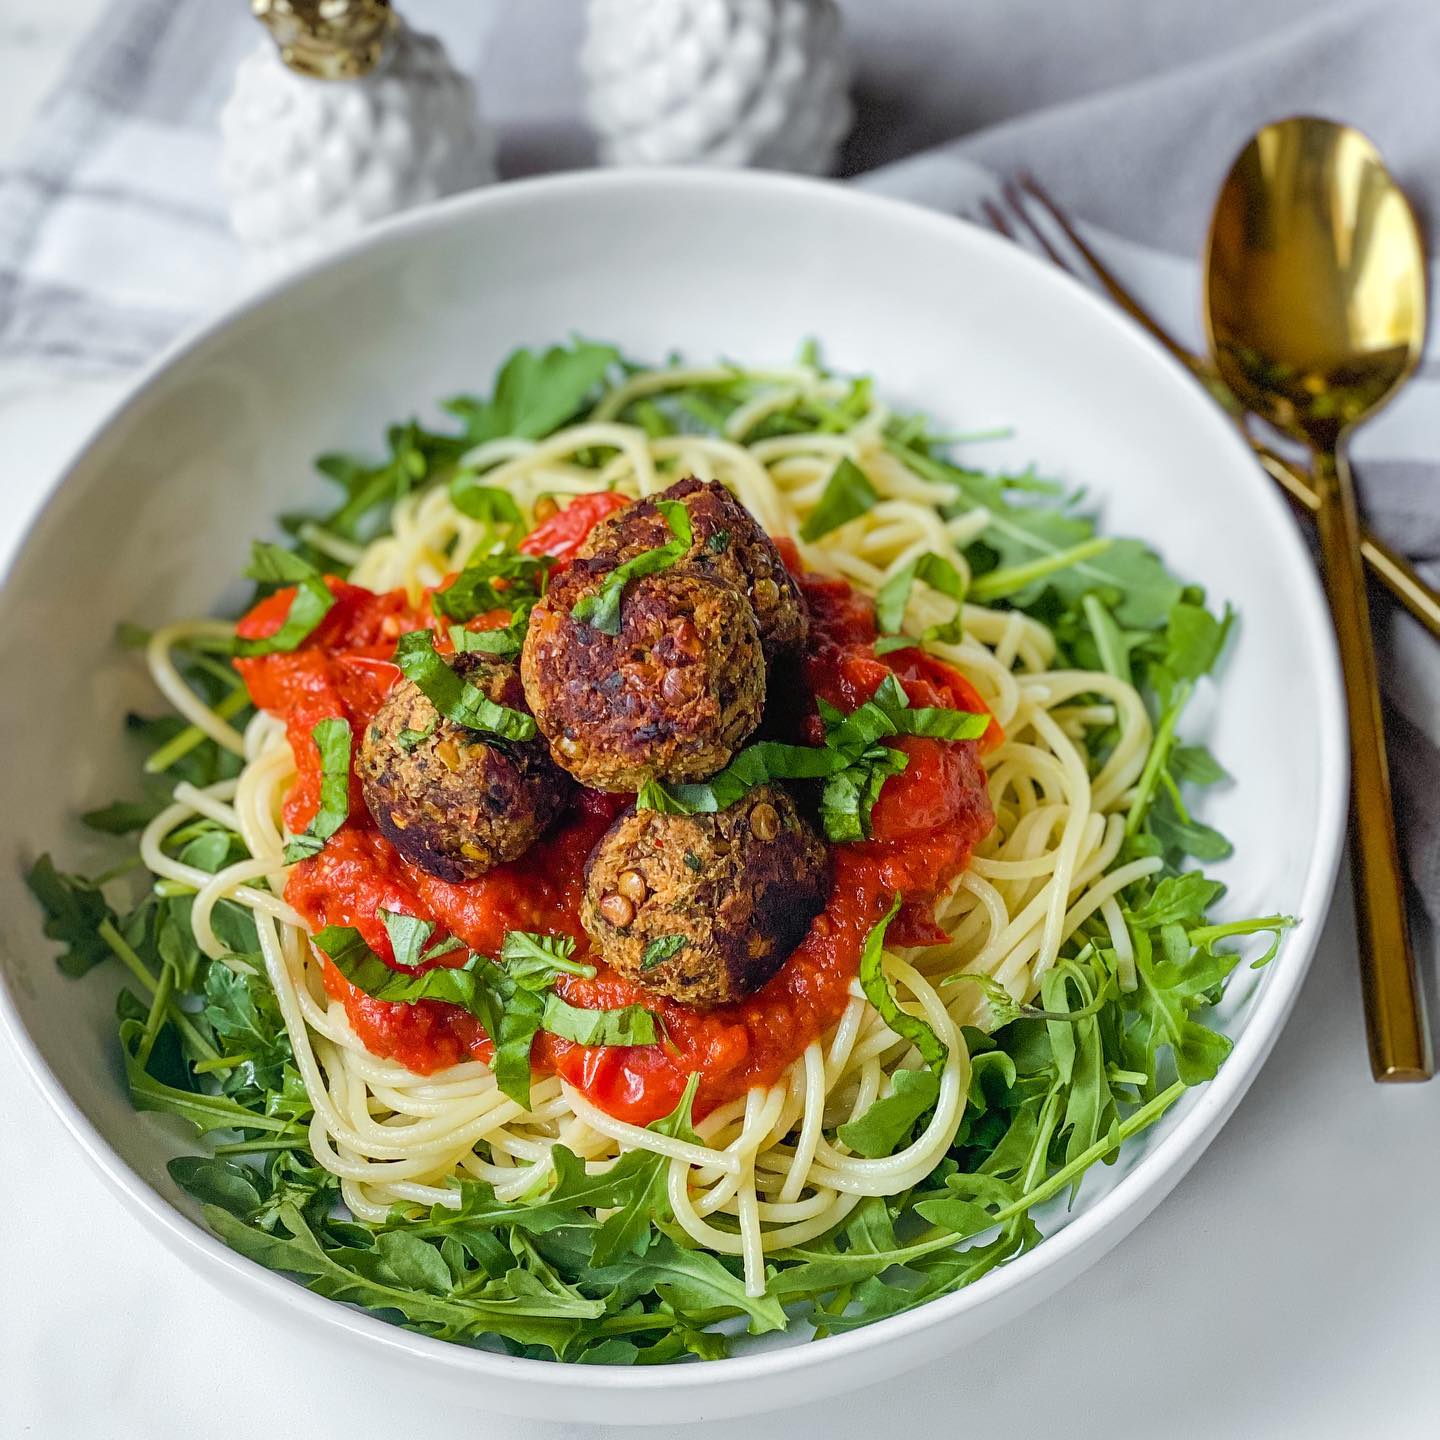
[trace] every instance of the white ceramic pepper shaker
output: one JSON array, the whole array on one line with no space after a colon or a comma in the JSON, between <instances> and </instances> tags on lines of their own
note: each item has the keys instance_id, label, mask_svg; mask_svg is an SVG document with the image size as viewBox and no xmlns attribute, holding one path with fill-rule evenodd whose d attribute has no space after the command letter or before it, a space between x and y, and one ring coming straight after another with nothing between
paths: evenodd
<instances>
[{"instance_id":1,"label":"white ceramic pepper shaker","mask_svg":"<svg viewBox=\"0 0 1440 1440\"><path fill-rule=\"evenodd\" d=\"M472 84L452 66L439 40L414 32L390 10L389 0L252 0L252 9L272 35L238 66L234 90L222 113L222 180L227 192L232 226L265 273L285 268L324 251L337 241L382 216L495 179L493 134L478 120Z\"/></svg>"},{"instance_id":2,"label":"white ceramic pepper shaker","mask_svg":"<svg viewBox=\"0 0 1440 1440\"><path fill-rule=\"evenodd\" d=\"M601 159L610 164L700 164L756 167L820 174L830 170L852 119L841 19L834 0L588 0L587 33L580 64L588 86L588 114L598 136Z\"/></svg>"}]
</instances>

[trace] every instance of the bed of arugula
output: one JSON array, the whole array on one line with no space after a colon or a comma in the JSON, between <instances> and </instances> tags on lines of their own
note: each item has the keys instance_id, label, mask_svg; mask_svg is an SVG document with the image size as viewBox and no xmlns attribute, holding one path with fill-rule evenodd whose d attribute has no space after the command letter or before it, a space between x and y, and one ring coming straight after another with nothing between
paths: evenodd
<instances>
[{"instance_id":1,"label":"bed of arugula","mask_svg":"<svg viewBox=\"0 0 1440 1440\"><path fill-rule=\"evenodd\" d=\"M398 1207L383 1225L357 1224L339 1204L337 1180L314 1162L306 1143L310 1109L246 911L223 901L213 915L217 934L256 974L207 960L190 933L190 891L147 874L134 848L94 878L62 873L44 856L29 877L67 974L119 965L118 1041L135 1106L182 1117L207 1144L169 1167L214 1231L238 1251L321 1292L427 1334L522 1355L615 1365L725 1356L751 1336L808 1323L819 1336L849 1330L963 1287L1039 1242L1036 1207L1075 1194L1086 1172L1159 1117L1187 1088L1213 1078L1231 1043L1205 1021L1241 955L1224 941L1269 934L1268 962L1291 918L1275 915L1216 925L1206 914L1223 889L1192 866L1228 855L1229 843L1192 813L1190 795L1227 777L1205 748L1179 740L1176 726L1193 689L1215 666L1230 629L1140 541L1097 538L1092 522L1034 474L992 475L951 462L948 447L919 417L891 421L885 442L918 471L952 491L957 511L984 506L991 522L968 551L974 597L1023 609L1054 629L1064 664L1132 678L1151 705L1157 734L1129 813L1123 857L1162 855L1166 870L1121 897L1136 956L1122 966L1104 925L1087 921L1027 1007L984 984L993 1026L964 1035L973 1059L968 1101L948 1156L909 1193L862 1202L833 1234L771 1257L767 1294L747 1297L737 1262L695 1248L669 1218L661 1158L633 1151L600 1176L557 1147L552 1181L518 1203L500 1203L486 1183L460 1182L453 1207ZM380 462L326 454L316 464L341 493L328 513L283 517L297 559L341 569L310 543L323 532L360 544L384 532L393 502L418 488L446 483L459 506L503 533L519 519L509 498L459 463L475 444L504 434L538 438L586 414L607 383L629 368L612 347L582 342L541 352L517 351L500 370L491 397L447 401L456 425L434 430L414 421L390 427ZM203 785L235 773L237 762L181 719L127 717L145 751L141 793L84 816L93 830L130 838L166 804L177 780ZM928 1067L899 1073L892 1093L841 1132L859 1155L888 1155L923 1125L937 1093L935 1035L896 1006L879 967L883 928L877 927L861 970L865 988L896 1028L912 1038ZM739 368L725 380L638 399L620 417L653 433L713 432L766 381ZM834 403L802 399L766 415L751 436L843 429L868 408L869 380L859 379ZM179 657L188 680L222 713L243 724L249 702L224 657L200 643ZM200 817L169 837L169 852L208 873L245 856L239 837ZM806 531L818 535L862 513L876 498L861 471L840 465ZM910 584L927 584L960 600L958 576L937 557L923 557L880 596L881 630L896 630ZM692 1089L655 1129L689 1135ZM1091 760L1098 769L1116 735L1090 731ZM121 643L142 644L144 635L122 626Z\"/></svg>"}]
</instances>

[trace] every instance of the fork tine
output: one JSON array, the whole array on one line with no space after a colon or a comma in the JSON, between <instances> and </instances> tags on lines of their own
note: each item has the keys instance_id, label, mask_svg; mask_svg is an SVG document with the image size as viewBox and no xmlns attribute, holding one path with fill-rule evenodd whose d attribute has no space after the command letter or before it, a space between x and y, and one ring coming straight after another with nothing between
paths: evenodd
<instances>
[{"instance_id":1,"label":"fork tine","mask_svg":"<svg viewBox=\"0 0 1440 1440\"><path fill-rule=\"evenodd\" d=\"M982 209L986 220L991 228L1001 235L1010 240L1018 243L1019 238L1002 211L987 197L982 203Z\"/></svg>"},{"instance_id":2,"label":"fork tine","mask_svg":"<svg viewBox=\"0 0 1440 1440\"><path fill-rule=\"evenodd\" d=\"M1153 335L1162 345L1191 369L1204 368L1204 361L1180 343L1162 324L1151 315L1084 241L1069 218L1030 171L1022 171L1006 185L1014 197L1010 202L1020 213L1024 213L1022 195L1030 197L1040 206L1084 260L1111 298Z\"/></svg>"},{"instance_id":3,"label":"fork tine","mask_svg":"<svg viewBox=\"0 0 1440 1440\"><path fill-rule=\"evenodd\" d=\"M1041 227L1037 225L1027 212L1022 196L1013 179L1006 178L1002 185L1002 192L1009 207L1028 233L1054 264L1079 278L1083 278L1075 264L1060 252Z\"/></svg>"}]
</instances>

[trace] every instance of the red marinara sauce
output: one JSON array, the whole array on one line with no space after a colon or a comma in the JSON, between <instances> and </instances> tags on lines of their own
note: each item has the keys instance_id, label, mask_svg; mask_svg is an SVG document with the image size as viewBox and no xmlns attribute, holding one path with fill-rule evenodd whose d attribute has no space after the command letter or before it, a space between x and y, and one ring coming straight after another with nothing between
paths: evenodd
<instances>
[{"instance_id":1,"label":"red marinara sauce","mask_svg":"<svg viewBox=\"0 0 1440 1440\"><path fill-rule=\"evenodd\" d=\"M695 1113L699 1116L758 1085L771 1084L844 1010L865 937L899 891L905 902L889 933L898 944L921 945L945 938L934 922L931 902L964 867L973 848L994 826L980 755L1003 738L994 719L980 742L904 738L908 768L888 781L873 810L871 840L834 847L834 891L804 940L765 988L740 1003L701 1013L649 993L600 964L595 979L563 976L557 986L569 1003L599 1009L641 1002L663 1021L664 1040L647 1047L584 1047L542 1031L532 1054L537 1069L558 1073L608 1113L632 1123L647 1123L673 1110L692 1071L701 1075ZM482 954L496 954L508 929L570 935L582 957L587 943L579 919L585 858L629 798L583 791L569 816L523 859L465 883L442 882L402 858L374 827L352 770L350 817L318 854L293 868L285 895L311 926L352 925L383 960L393 959L382 909L421 916ZM322 717L344 715L358 738L400 673L390 661L398 634L436 622L399 591L381 594L331 579L336 604L297 651L235 661L256 704L285 720L298 774L284 807L287 825L301 831L318 806L319 755L309 732ZM819 741L816 695L847 711L869 699L886 675L897 675L912 704L985 712L982 699L957 671L915 648L876 656L871 602L843 581L801 572L792 548L783 546L811 609L812 629L795 723L811 742ZM354 987L326 960L324 979L369 1051L424 1075L471 1057L488 1061L492 1049L479 1023L462 1008L428 1000L409 1005L376 1001ZM566 521L582 500L538 527L522 548L568 561L592 525L617 506L607 495ZM238 634L252 638L274 633L287 613L291 592L284 589L258 604L238 625ZM499 612L470 623L484 628L508 618Z\"/></svg>"}]
</instances>

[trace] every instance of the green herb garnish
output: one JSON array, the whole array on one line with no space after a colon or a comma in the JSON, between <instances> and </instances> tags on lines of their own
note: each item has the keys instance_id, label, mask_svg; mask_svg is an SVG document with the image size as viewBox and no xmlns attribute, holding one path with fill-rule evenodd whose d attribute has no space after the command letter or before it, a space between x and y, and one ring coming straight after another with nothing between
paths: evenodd
<instances>
[{"instance_id":1,"label":"green herb garnish","mask_svg":"<svg viewBox=\"0 0 1440 1440\"><path fill-rule=\"evenodd\" d=\"M495 735L506 740L522 742L532 739L538 733L534 718L521 711L492 702L478 688L462 678L435 650L433 633L428 630L417 630L401 636L393 660L406 677L414 682L441 715L468 729Z\"/></svg>"},{"instance_id":2,"label":"green herb garnish","mask_svg":"<svg viewBox=\"0 0 1440 1440\"><path fill-rule=\"evenodd\" d=\"M879 497L866 476L854 462L846 457L840 460L827 482L819 500L802 525L800 531L801 538L807 542L814 541L867 512L878 502Z\"/></svg>"},{"instance_id":3,"label":"green herb garnish","mask_svg":"<svg viewBox=\"0 0 1440 1440\"><path fill-rule=\"evenodd\" d=\"M657 1028L654 1015L640 1005L628 1005L617 1009L599 1010L574 1007L552 992L547 996L541 1023L544 1030L586 1046L630 1046L655 1044L657 1037Z\"/></svg>"},{"instance_id":4,"label":"green herb garnish","mask_svg":"<svg viewBox=\"0 0 1440 1440\"><path fill-rule=\"evenodd\" d=\"M246 657L293 652L315 629L334 605L334 597L319 570L296 554L274 545L255 541L252 551L252 561L245 573L264 584L295 585L295 592L282 625L271 636L259 638L237 637L234 643L235 654Z\"/></svg>"},{"instance_id":5,"label":"green herb garnish","mask_svg":"<svg viewBox=\"0 0 1440 1440\"><path fill-rule=\"evenodd\" d=\"M642 954L641 967L642 971L647 971L672 958L684 948L686 943L685 936L678 934L670 934L653 938L646 946ZM691 857L687 851L687 862Z\"/></svg>"},{"instance_id":6,"label":"green herb garnish","mask_svg":"<svg viewBox=\"0 0 1440 1440\"><path fill-rule=\"evenodd\" d=\"M903 1010L894 996L883 970L884 940L888 927L900 910L902 897L897 894L885 916L872 927L862 949L859 968L859 980L866 997L879 1013L887 1026L897 1035L911 1042L932 1069L938 1069L948 1057L948 1048L941 1042L928 1022Z\"/></svg>"},{"instance_id":7,"label":"green herb garnish","mask_svg":"<svg viewBox=\"0 0 1440 1440\"><path fill-rule=\"evenodd\" d=\"M321 757L321 778L318 809L303 833L292 838L284 847L283 858L287 864L315 856L348 818L350 794L351 728L348 720L342 717L326 717L312 728L311 735Z\"/></svg>"},{"instance_id":8,"label":"green herb garnish","mask_svg":"<svg viewBox=\"0 0 1440 1440\"><path fill-rule=\"evenodd\" d=\"M611 636L619 635L621 620L621 606L624 590L630 581L660 572L683 560L690 550L693 541L692 528L688 510L682 502L662 500L655 502L673 537L663 545L644 551L619 565L609 572L597 588L581 597L570 611L573 618Z\"/></svg>"}]
</instances>

